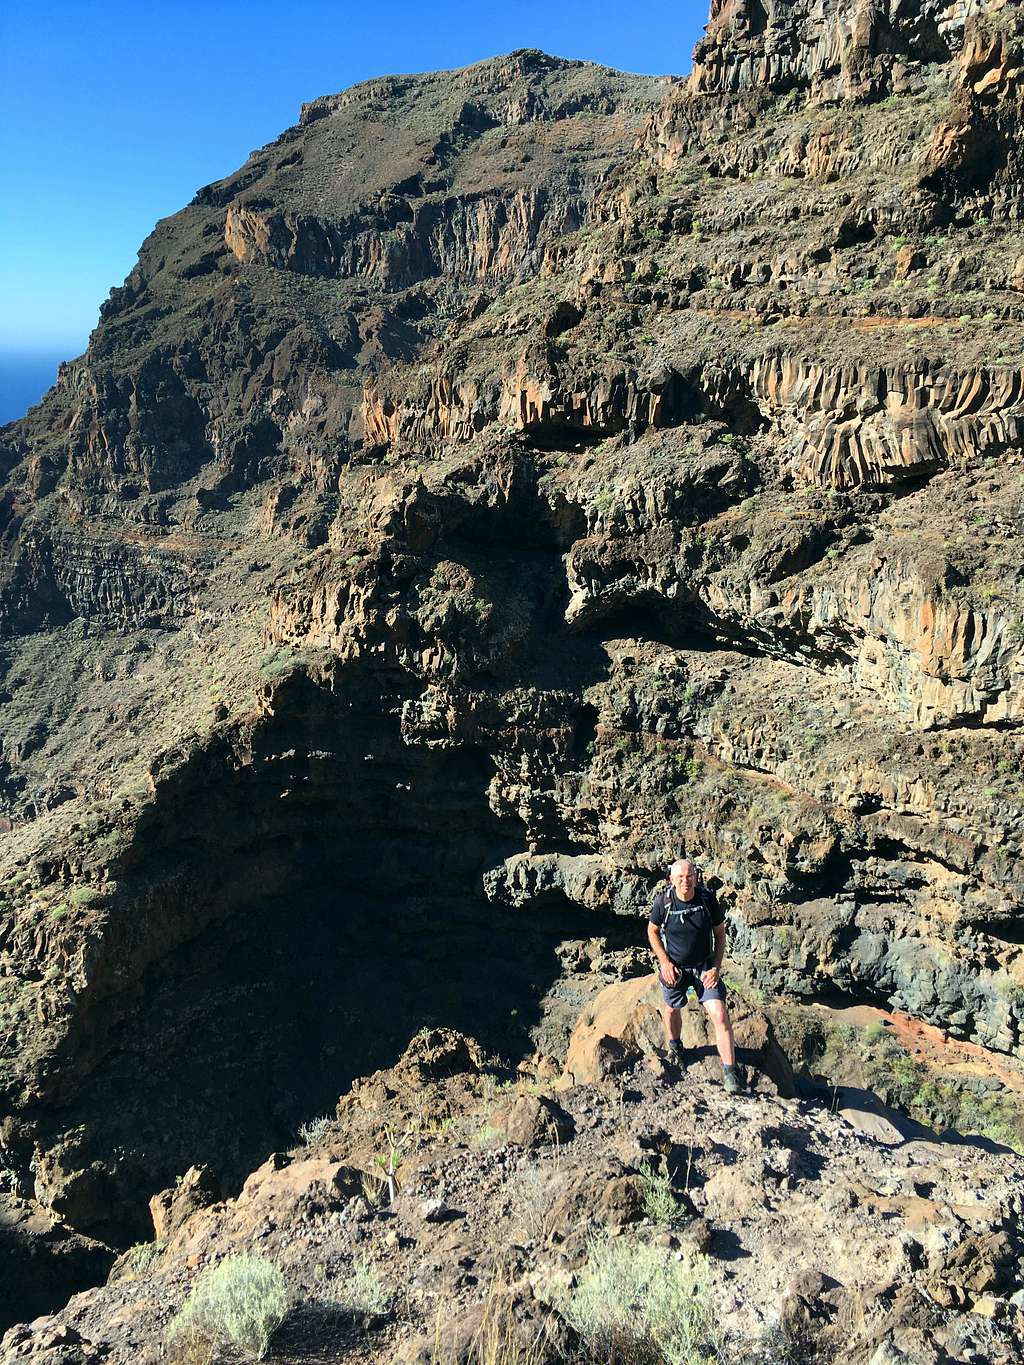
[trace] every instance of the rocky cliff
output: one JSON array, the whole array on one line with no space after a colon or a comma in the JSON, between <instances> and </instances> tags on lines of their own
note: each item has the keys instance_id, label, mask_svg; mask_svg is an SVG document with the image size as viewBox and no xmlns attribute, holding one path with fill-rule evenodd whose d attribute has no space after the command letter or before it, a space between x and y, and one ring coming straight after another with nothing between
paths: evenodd
<instances>
[{"instance_id":1,"label":"rocky cliff","mask_svg":"<svg viewBox=\"0 0 1024 1365\"><path fill-rule=\"evenodd\" d=\"M650 80L523 51L454 73L375 80L304 106L299 123L152 232L89 342L39 406L0 433L3 877L0 935L2 1150L9 1195L73 1242L77 1265L146 1234L149 1198L199 1161L231 1184L360 1074L390 1063L420 1025L454 1026L509 1056L560 1048L597 984L646 970L640 915L672 856L694 856L728 908L732 959L755 993L901 1012L1016 1065L1024 1055L1023 777L1024 232L1020 228L1024 18L1019 4L878 0L716 4L689 79Z\"/></svg>"}]
</instances>

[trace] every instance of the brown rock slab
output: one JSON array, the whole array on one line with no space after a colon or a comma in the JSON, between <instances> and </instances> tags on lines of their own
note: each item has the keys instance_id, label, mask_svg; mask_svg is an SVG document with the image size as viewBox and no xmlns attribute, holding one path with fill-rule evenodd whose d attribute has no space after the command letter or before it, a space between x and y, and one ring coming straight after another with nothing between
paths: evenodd
<instances>
[{"instance_id":1,"label":"brown rock slab","mask_svg":"<svg viewBox=\"0 0 1024 1365\"><path fill-rule=\"evenodd\" d=\"M568 1044L563 1079L572 1084L594 1083L633 1066L643 1058L656 1058L665 1047L660 995L655 974L609 985L582 1013ZM730 1001L730 1012L740 1061L748 1065L753 1085L766 1084L778 1094L789 1097L795 1094L795 1078L765 1013L735 996ZM682 1042L689 1053L700 1052L704 1062L710 1053L712 1075L718 1070L713 1031L704 1011L694 1003L683 1011Z\"/></svg>"},{"instance_id":2,"label":"brown rock slab","mask_svg":"<svg viewBox=\"0 0 1024 1365\"><path fill-rule=\"evenodd\" d=\"M181 1178L176 1185L153 1196L149 1205L153 1223L155 1240L165 1241L174 1234L183 1223L196 1212L213 1204L221 1197L219 1182L208 1168L201 1166L192 1166Z\"/></svg>"},{"instance_id":3,"label":"brown rock slab","mask_svg":"<svg viewBox=\"0 0 1024 1365\"><path fill-rule=\"evenodd\" d=\"M622 1228L640 1221L644 1216L642 1192L639 1176L616 1161L610 1161L590 1172L574 1171L566 1180L563 1190L553 1203L549 1219L550 1228L562 1241L574 1237L581 1239L599 1227Z\"/></svg>"},{"instance_id":4,"label":"brown rock slab","mask_svg":"<svg viewBox=\"0 0 1024 1365\"><path fill-rule=\"evenodd\" d=\"M532 1148L553 1143L562 1143L571 1139L574 1131L572 1119L555 1101L544 1096L524 1095L518 1097L509 1108L496 1111L491 1117L490 1122L497 1132L501 1141L513 1146Z\"/></svg>"}]
</instances>

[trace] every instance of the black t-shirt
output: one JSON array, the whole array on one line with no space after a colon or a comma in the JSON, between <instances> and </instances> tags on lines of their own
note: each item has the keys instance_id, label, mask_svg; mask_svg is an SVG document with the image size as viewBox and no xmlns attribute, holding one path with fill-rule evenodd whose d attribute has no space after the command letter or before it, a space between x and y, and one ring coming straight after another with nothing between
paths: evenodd
<instances>
[{"instance_id":1,"label":"black t-shirt","mask_svg":"<svg viewBox=\"0 0 1024 1365\"><path fill-rule=\"evenodd\" d=\"M713 891L703 886L698 886L690 902L679 901L673 888L657 893L648 921L662 928L661 938L669 957L676 966L700 967L712 959L714 952L713 927L724 923L725 916Z\"/></svg>"}]
</instances>

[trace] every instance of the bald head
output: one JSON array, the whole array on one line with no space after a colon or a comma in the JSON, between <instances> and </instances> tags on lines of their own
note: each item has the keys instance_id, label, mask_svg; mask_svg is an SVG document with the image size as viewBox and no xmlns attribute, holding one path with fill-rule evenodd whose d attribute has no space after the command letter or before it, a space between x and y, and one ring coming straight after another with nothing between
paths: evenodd
<instances>
[{"instance_id":1,"label":"bald head","mask_svg":"<svg viewBox=\"0 0 1024 1365\"><path fill-rule=\"evenodd\" d=\"M697 885L697 876L696 869L690 859L679 859L672 864L669 870L669 879L672 887L679 899L683 901L690 901L694 896Z\"/></svg>"}]
</instances>

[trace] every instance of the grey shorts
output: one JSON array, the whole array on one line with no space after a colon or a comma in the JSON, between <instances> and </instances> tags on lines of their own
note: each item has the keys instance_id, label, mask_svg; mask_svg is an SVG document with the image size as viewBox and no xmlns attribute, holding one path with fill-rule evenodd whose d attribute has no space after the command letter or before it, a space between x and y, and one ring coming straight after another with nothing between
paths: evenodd
<instances>
[{"instance_id":1,"label":"grey shorts","mask_svg":"<svg viewBox=\"0 0 1024 1365\"><path fill-rule=\"evenodd\" d=\"M669 987L662 981L659 973L658 980L663 1000L671 1009L680 1009L686 1006L688 989L693 989L699 1002L703 1005L709 1001L726 1001L727 995L725 983L720 972L717 986L706 988L701 981L702 972L708 970L711 964L701 968L677 968L678 976L677 985Z\"/></svg>"}]
</instances>

